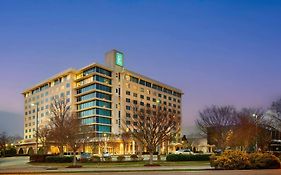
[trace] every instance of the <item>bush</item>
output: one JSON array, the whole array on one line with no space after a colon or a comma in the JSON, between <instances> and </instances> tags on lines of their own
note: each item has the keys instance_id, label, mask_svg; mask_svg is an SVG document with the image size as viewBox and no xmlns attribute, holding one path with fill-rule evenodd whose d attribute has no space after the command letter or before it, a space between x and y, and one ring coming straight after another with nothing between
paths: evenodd
<instances>
[{"instance_id":1,"label":"bush","mask_svg":"<svg viewBox=\"0 0 281 175\"><path fill-rule=\"evenodd\" d=\"M251 164L251 168L254 169L275 169L280 168L280 162L279 158L274 155L273 155L269 153L253 153L249 155L249 159Z\"/></svg>"},{"instance_id":2,"label":"bush","mask_svg":"<svg viewBox=\"0 0 281 175\"><path fill-rule=\"evenodd\" d=\"M280 160L275 156L269 153L259 153L261 152L248 154L247 153L239 151L225 151L222 155L218 156L211 156L210 160L211 166L216 168L217 169L265 169L280 168Z\"/></svg>"},{"instance_id":3,"label":"bush","mask_svg":"<svg viewBox=\"0 0 281 175\"><path fill-rule=\"evenodd\" d=\"M240 151L226 151L219 156L212 156L210 160L211 166L214 167L216 168L214 169L228 169L226 170L233 169L248 169L250 166L250 162L247 153Z\"/></svg>"},{"instance_id":4,"label":"bush","mask_svg":"<svg viewBox=\"0 0 281 175\"><path fill-rule=\"evenodd\" d=\"M121 155L117 157L117 160L120 161L124 161L125 160L125 156Z\"/></svg>"},{"instance_id":5,"label":"bush","mask_svg":"<svg viewBox=\"0 0 281 175\"><path fill-rule=\"evenodd\" d=\"M135 154L133 154L130 156L131 160L135 160L134 161L138 159L138 156Z\"/></svg>"},{"instance_id":6,"label":"bush","mask_svg":"<svg viewBox=\"0 0 281 175\"><path fill-rule=\"evenodd\" d=\"M56 163L69 163L73 161L73 156L61 156L63 157L59 156L47 156L45 160L47 161L45 162Z\"/></svg>"},{"instance_id":7,"label":"bush","mask_svg":"<svg viewBox=\"0 0 281 175\"><path fill-rule=\"evenodd\" d=\"M107 161L112 161L112 157L104 157L104 160Z\"/></svg>"},{"instance_id":8,"label":"bush","mask_svg":"<svg viewBox=\"0 0 281 175\"><path fill-rule=\"evenodd\" d=\"M101 161L101 158L98 156L92 156L91 159L93 162L97 162Z\"/></svg>"},{"instance_id":9,"label":"bush","mask_svg":"<svg viewBox=\"0 0 281 175\"><path fill-rule=\"evenodd\" d=\"M47 156L51 156L49 155L41 155L35 154L37 155L30 155L30 162L45 162Z\"/></svg>"},{"instance_id":10,"label":"bush","mask_svg":"<svg viewBox=\"0 0 281 175\"><path fill-rule=\"evenodd\" d=\"M210 159L210 155L204 154L196 155L192 155L176 154L169 154L166 158L167 161L209 161Z\"/></svg>"}]
</instances>

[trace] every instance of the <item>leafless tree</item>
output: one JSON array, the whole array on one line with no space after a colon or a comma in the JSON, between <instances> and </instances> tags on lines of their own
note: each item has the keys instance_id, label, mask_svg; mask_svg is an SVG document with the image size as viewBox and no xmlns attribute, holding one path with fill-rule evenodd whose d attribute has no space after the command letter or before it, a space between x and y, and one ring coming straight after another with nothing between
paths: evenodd
<instances>
[{"instance_id":1,"label":"leafless tree","mask_svg":"<svg viewBox=\"0 0 281 175\"><path fill-rule=\"evenodd\" d=\"M9 136L5 133L7 132L1 132L0 135L0 154L2 151L5 157L6 144L10 143L9 142Z\"/></svg>"},{"instance_id":2,"label":"leafless tree","mask_svg":"<svg viewBox=\"0 0 281 175\"><path fill-rule=\"evenodd\" d=\"M48 125L44 127L39 127L38 131L36 133L37 138L38 136L38 140L42 145L43 154L47 154L49 145L50 143L50 133L51 131L49 127L48 126Z\"/></svg>"},{"instance_id":3,"label":"leafless tree","mask_svg":"<svg viewBox=\"0 0 281 175\"><path fill-rule=\"evenodd\" d=\"M132 137L140 143L143 143L146 147L150 155L149 164L153 164L153 152L155 152L157 147L170 138L170 133L177 133L180 128L180 121L179 123L180 118L175 114L171 112L168 112L168 110L162 106L158 106L157 108L146 107L134 106L133 111L134 117L131 118L134 125L127 126L132 129L129 131ZM126 131L126 126L123 126L125 133ZM126 125L126 123L123 124Z\"/></svg>"},{"instance_id":4,"label":"leafless tree","mask_svg":"<svg viewBox=\"0 0 281 175\"><path fill-rule=\"evenodd\" d=\"M270 108L271 111L270 116L274 121L275 125L275 129L278 129L281 133L281 98L273 102Z\"/></svg>"},{"instance_id":5,"label":"leafless tree","mask_svg":"<svg viewBox=\"0 0 281 175\"><path fill-rule=\"evenodd\" d=\"M202 111L199 112L199 116L200 118L196 120L196 123L203 133L207 134L208 138L208 140L211 144L215 144L218 148L222 148L223 149L227 146L226 143L232 128L235 125L236 121L236 115L237 113L235 108L231 106L218 106L212 105L214 106L208 107Z\"/></svg>"},{"instance_id":6,"label":"leafless tree","mask_svg":"<svg viewBox=\"0 0 281 175\"><path fill-rule=\"evenodd\" d=\"M71 148L74 154L73 161L73 166L76 166L77 162L76 161L76 154L79 148L83 145L85 141L83 137L81 137L81 127L80 123L81 123L76 113L71 113L70 117L66 120L66 123L67 127L65 127L66 131L66 141L67 145Z\"/></svg>"},{"instance_id":7,"label":"leafless tree","mask_svg":"<svg viewBox=\"0 0 281 175\"><path fill-rule=\"evenodd\" d=\"M50 120L49 124L50 132L50 137L49 137L52 142L53 143L58 146L60 152L60 156L63 156L63 145L64 147L67 143L67 139L68 140L66 136L68 135L69 121L71 117L70 107L66 99L64 98L54 98L50 106L51 117Z\"/></svg>"}]
</instances>

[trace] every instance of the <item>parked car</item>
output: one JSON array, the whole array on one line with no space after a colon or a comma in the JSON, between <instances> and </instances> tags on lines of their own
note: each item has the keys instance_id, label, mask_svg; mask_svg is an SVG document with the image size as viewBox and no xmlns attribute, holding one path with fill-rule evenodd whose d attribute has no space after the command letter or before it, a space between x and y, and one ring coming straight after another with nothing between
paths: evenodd
<instances>
[{"instance_id":1,"label":"parked car","mask_svg":"<svg viewBox=\"0 0 281 175\"><path fill-rule=\"evenodd\" d=\"M90 160L92 156L91 155L90 153L81 153L80 158L82 159L86 159Z\"/></svg>"},{"instance_id":2,"label":"parked car","mask_svg":"<svg viewBox=\"0 0 281 175\"><path fill-rule=\"evenodd\" d=\"M103 152L102 157L105 158L110 158L111 156L109 152Z\"/></svg>"},{"instance_id":3,"label":"parked car","mask_svg":"<svg viewBox=\"0 0 281 175\"><path fill-rule=\"evenodd\" d=\"M183 154L190 155L195 154L189 149L180 149L174 152L176 153L173 154Z\"/></svg>"}]
</instances>

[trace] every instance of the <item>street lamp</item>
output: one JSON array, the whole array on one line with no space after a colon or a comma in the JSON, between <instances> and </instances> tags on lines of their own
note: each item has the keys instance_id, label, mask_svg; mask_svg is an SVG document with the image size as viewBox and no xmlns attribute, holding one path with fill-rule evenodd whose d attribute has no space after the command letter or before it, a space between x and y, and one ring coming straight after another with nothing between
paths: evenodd
<instances>
[{"instance_id":1,"label":"street lamp","mask_svg":"<svg viewBox=\"0 0 281 175\"><path fill-rule=\"evenodd\" d=\"M38 102L36 103L32 103L31 106L36 106L36 154L38 154L38 110L39 112L38 108L39 104Z\"/></svg>"},{"instance_id":2,"label":"street lamp","mask_svg":"<svg viewBox=\"0 0 281 175\"><path fill-rule=\"evenodd\" d=\"M255 147L257 153L258 150L257 137L257 121L258 115L257 114L253 114L253 118L254 116L256 120L255 121L255 128L256 140Z\"/></svg>"}]
</instances>

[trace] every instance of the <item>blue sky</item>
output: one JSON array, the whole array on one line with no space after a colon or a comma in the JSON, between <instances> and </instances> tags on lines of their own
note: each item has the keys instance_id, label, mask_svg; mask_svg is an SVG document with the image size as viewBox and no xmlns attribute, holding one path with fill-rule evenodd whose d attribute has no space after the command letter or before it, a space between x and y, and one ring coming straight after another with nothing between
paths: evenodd
<instances>
[{"instance_id":1,"label":"blue sky","mask_svg":"<svg viewBox=\"0 0 281 175\"><path fill-rule=\"evenodd\" d=\"M228 0L152 1L118 1L89 1L67 0L26 1L0 0L0 70L1 76L0 97L0 118L8 122L4 125L1 121L0 129L12 133L19 133L12 128L23 128L23 98L20 93L25 89L69 67L79 68L93 62L103 63L104 53L114 48L125 53L125 67L132 70L182 89L185 93L183 103L183 126L192 125L198 114L198 110L213 104L221 105L228 104L239 107L268 107L272 101L281 96L281 61L280 57L281 33L281 1L237 0Z\"/></svg>"}]
</instances>

